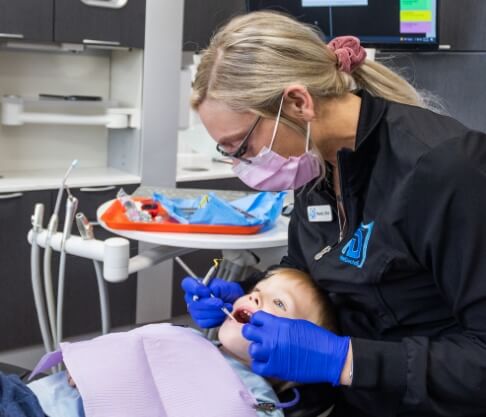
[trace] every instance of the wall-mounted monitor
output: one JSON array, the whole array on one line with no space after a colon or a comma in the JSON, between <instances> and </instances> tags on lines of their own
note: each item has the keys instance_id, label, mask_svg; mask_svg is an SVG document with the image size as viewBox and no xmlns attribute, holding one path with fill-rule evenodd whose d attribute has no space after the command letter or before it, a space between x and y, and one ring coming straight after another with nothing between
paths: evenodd
<instances>
[{"instance_id":1,"label":"wall-mounted monitor","mask_svg":"<svg viewBox=\"0 0 486 417\"><path fill-rule=\"evenodd\" d=\"M342 35L353 35L359 37L365 46L386 49L437 49L439 44L438 34L439 0L247 0L247 6L250 11L265 9L270 9L284 11L305 22L317 25L322 31L327 41Z\"/></svg>"}]
</instances>

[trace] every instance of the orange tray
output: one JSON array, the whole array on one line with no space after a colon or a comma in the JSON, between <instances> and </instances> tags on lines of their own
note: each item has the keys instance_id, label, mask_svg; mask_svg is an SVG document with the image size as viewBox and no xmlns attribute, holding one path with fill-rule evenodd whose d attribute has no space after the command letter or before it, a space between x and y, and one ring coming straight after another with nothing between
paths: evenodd
<instances>
[{"instance_id":1,"label":"orange tray","mask_svg":"<svg viewBox=\"0 0 486 417\"><path fill-rule=\"evenodd\" d=\"M164 208L157 201L157 214L161 216L164 220L159 223L135 222L129 221L125 214L125 211L122 205L118 200L114 200L112 204L107 208L101 217L101 219L110 229L156 232L187 233L229 234L257 234L261 229L262 225L254 226L209 225L203 224L182 224L169 217ZM146 201L152 199L140 197L131 198L136 201Z\"/></svg>"}]
</instances>

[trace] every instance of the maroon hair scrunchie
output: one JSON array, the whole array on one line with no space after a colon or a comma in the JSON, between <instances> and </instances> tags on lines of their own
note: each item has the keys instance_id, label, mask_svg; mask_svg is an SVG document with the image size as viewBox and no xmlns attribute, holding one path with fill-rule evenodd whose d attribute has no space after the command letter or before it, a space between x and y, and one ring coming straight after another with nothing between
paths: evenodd
<instances>
[{"instance_id":1,"label":"maroon hair scrunchie","mask_svg":"<svg viewBox=\"0 0 486 417\"><path fill-rule=\"evenodd\" d=\"M367 54L365 49L361 45L359 39L353 36L341 36L335 38L330 42L328 44L329 49L334 52L337 58L339 70L349 74L352 72L365 61Z\"/></svg>"}]
</instances>

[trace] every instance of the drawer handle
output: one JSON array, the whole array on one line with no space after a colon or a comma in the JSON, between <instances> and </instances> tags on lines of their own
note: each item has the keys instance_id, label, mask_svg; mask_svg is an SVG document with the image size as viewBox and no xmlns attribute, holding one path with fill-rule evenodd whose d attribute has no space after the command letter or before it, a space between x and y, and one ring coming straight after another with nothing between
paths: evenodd
<instances>
[{"instance_id":1,"label":"drawer handle","mask_svg":"<svg viewBox=\"0 0 486 417\"><path fill-rule=\"evenodd\" d=\"M101 192L113 190L117 187L113 185L114 186L98 187L94 188L90 187L80 188L80 191L83 192L90 192L92 193Z\"/></svg>"},{"instance_id":2,"label":"drawer handle","mask_svg":"<svg viewBox=\"0 0 486 417\"><path fill-rule=\"evenodd\" d=\"M127 4L128 0L81 0L82 3L88 6L94 7L109 8L118 9L122 8Z\"/></svg>"},{"instance_id":3,"label":"drawer handle","mask_svg":"<svg viewBox=\"0 0 486 417\"><path fill-rule=\"evenodd\" d=\"M10 194L0 195L0 200L7 200L12 199L19 198L23 196L23 193L12 193L14 194Z\"/></svg>"},{"instance_id":4,"label":"drawer handle","mask_svg":"<svg viewBox=\"0 0 486 417\"><path fill-rule=\"evenodd\" d=\"M121 44L120 42L116 41L106 41L100 40L84 39L82 44L91 45L110 46L120 46Z\"/></svg>"},{"instance_id":5,"label":"drawer handle","mask_svg":"<svg viewBox=\"0 0 486 417\"><path fill-rule=\"evenodd\" d=\"M8 38L19 39L23 39L24 37L24 35L23 34L13 33L0 33L0 38Z\"/></svg>"}]
</instances>

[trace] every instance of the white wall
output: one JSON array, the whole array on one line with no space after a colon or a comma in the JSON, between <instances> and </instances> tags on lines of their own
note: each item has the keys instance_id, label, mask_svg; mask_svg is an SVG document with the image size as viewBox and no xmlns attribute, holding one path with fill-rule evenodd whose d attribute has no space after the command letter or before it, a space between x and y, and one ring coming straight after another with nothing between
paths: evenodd
<instances>
[{"instance_id":1,"label":"white wall","mask_svg":"<svg viewBox=\"0 0 486 417\"><path fill-rule=\"evenodd\" d=\"M108 99L110 91L110 58L108 54L81 54L0 50L0 96L9 94L35 97L40 93L46 93L66 95L76 94L87 95L97 95ZM53 168L65 168L74 159L80 159L84 168L106 166L107 156L107 129L102 127L57 126L41 125L28 125L17 127L0 125L0 171Z\"/></svg>"}]
</instances>

